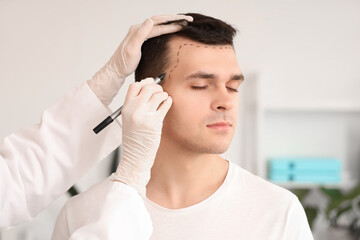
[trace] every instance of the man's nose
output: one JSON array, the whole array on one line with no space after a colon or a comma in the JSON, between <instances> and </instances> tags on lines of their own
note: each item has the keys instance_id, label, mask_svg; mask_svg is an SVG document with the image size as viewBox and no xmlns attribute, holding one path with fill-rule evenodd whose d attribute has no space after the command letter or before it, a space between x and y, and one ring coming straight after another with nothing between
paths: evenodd
<instances>
[{"instance_id":1,"label":"man's nose","mask_svg":"<svg viewBox=\"0 0 360 240\"><path fill-rule=\"evenodd\" d=\"M219 89L213 93L215 94L215 95L212 102L211 107L214 111L228 111L234 107L234 103L235 99L234 96L230 95L234 93L232 93L226 87Z\"/></svg>"}]
</instances>

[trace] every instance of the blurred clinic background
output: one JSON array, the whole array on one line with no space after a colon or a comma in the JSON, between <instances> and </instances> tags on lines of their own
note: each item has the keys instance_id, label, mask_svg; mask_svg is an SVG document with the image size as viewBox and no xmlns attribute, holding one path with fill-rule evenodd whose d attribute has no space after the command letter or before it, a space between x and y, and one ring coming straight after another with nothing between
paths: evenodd
<instances>
[{"instance_id":1,"label":"blurred clinic background","mask_svg":"<svg viewBox=\"0 0 360 240\"><path fill-rule=\"evenodd\" d=\"M166 1L162 0L145 1L141 0L124 1L118 0L61 0L0 0L0 105L1 115L0 136L4 137L24 126L37 123L43 110L68 91L89 78L105 64L120 43L131 25L136 24L153 15L197 12L219 18L233 24L239 31L234 45L245 79L239 96L240 106L238 128L230 148L223 156L256 174L288 189L297 194L305 209L316 240L359 239L360 229L360 64L360 0L225 0L221 1L203 0ZM41 240L50 239L57 214L70 196L67 192L32 221L0 233L0 240ZM110 164L116 156L112 154L77 183L77 189L81 192L110 175ZM122 105L127 87L134 80L131 75L110 107L114 110Z\"/></svg>"}]
</instances>

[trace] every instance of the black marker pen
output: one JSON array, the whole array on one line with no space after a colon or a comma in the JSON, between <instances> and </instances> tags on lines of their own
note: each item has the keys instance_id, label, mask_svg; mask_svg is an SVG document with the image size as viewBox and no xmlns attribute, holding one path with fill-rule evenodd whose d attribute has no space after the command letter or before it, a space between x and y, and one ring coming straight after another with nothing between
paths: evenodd
<instances>
[{"instance_id":1,"label":"black marker pen","mask_svg":"<svg viewBox=\"0 0 360 240\"><path fill-rule=\"evenodd\" d=\"M105 119L92 130L97 134L107 126L114 121L117 117L121 115L121 111L123 106L122 106L112 114ZM160 83L163 78L165 77L166 73L164 73L154 79L154 83L156 84Z\"/></svg>"}]
</instances>

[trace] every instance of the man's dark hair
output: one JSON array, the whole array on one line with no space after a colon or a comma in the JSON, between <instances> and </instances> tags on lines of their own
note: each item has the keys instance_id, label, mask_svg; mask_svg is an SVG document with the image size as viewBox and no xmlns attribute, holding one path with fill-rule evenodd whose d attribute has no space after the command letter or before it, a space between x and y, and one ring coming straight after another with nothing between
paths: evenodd
<instances>
[{"instance_id":1,"label":"man's dark hair","mask_svg":"<svg viewBox=\"0 0 360 240\"><path fill-rule=\"evenodd\" d=\"M135 81L139 81L150 76L154 78L164 72L169 62L168 43L171 38L178 36L202 43L212 45L229 45L233 46L233 39L237 31L230 25L218 19L200 14L196 13L187 13L183 15L193 16L193 22L185 22L185 20L176 21L165 23L168 24L175 22L185 27L180 31L175 33L163 35L145 41L141 48L142 56L138 66L135 72Z\"/></svg>"}]
</instances>

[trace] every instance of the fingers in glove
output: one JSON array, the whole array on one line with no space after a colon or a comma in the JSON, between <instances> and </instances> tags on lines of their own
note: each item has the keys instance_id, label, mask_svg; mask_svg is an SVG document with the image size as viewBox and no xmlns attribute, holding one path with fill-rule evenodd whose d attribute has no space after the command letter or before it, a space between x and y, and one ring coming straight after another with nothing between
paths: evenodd
<instances>
[{"instance_id":1,"label":"fingers in glove","mask_svg":"<svg viewBox=\"0 0 360 240\"><path fill-rule=\"evenodd\" d=\"M169 96L168 97L160 106L157 112L158 112L158 113L162 120L163 119L164 119L167 113L171 107L173 102L172 98L173 97Z\"/></svg>"},{"instance_id":2,"label":"fingers in glove","mask_svg":"<svg viewBox=\"0 0 360 240\"><path fill-rule=\"evenodd\" d=\"M143 42L150 38L164 34L176 32L181 30L184 27L175 23L167 25L159 25L168 22L181 20L192 21L194 20L191 16L181 15L162 15L158 16L154 16L145 20L141 25L136 25L130 28L129 42L133 43L128 46L130 52L136 49L140 49Z\"/></svg>"},{"instance_id":3,"label":"fingers in glove","mask_svg":"<svg viewBox=\"0 0 360 240\"><path fill-rule=\"evenodd\" d=\"M149 102L153 95L154 94L159 92L163 92L163 87L157 84L147 84L142 87L140 92L138 96L139 100L139 103L146 104Z\"/></svg>"},{"instance_id":4,"label":"fingers in glove","mask_svg":"<svg viewBox=\"0 0 360 240\"><path fill-rule=\"evenodd\" d=\"M152 22L153 20L154 25L157 25L168 22L173 21L181 20L185 20L191 22L193 21L193 17L185 15L180 15L181 14L177 15L160 15L151 17Z\"/></svg>"},{"instance_id":5,"label":"fingers in glove","mask_svg":"<svg viewBox=\"0 0 360 240\"><path fill-rule=\"evenodd\" d=\"M153 22L154 25L152 29L149 33L147 37L148 39L151 38L159 36L165 34L173 33L181 30L186 26L188 21L190 22L194 20L191 16L181 15L165 15L163 16L156 16L152 18Z\"/></svg>"},{"instance_id":6,"label":"fingers in glove","mask_svg":"<svg viewBox=\"0 0 360 240\"><path fill-rule=\"evenodd\" d=\"M167 92L155 92L151 97L148 104L149 106L149 111L155 112L156 111L157 111L162 102L164 102L168 97L169 96Z\"/></svg>"},{"instance_id":7,"label":"fingers in glove","mask_svg":"<svg viewBox=\"0 0 360 240\"><path fill-rule=\"evenodd\" d=\"M175 23L174 24L162 25L158 25L153 27L152 31L148 34L148 39L162 35L172 33L177 32L183 29L183 26Z\"/></svg>"},{"instance_id":8,"label":"fingers in glove","mask_svg":"<svg viewBox=\"0 0 360 240\"><path fill-rule=\"evenodd\" d=\"M154 79L152 78L147 78L139 82L137 82L130 84L127 94L125 98L125 102L127 102L129 98L130 99L136 97L139 95L143 86L154 83Z\"/></svg>"},{"instance_id":9,"label":"fingers in glove","mask_svg":"<svg viewBox=\"0 0 360 240\"><path fill-rule=\"evenodd\" d=\"M133 51L139 49L141 49L141 46L145 40L146 41L149 37L148 36L152 30L154 25L152 19L148 18L140 25L136 25L131 27L128 36L128 40L131 44L128 45L129 51Z\"/></svg>"}]
</instances>

